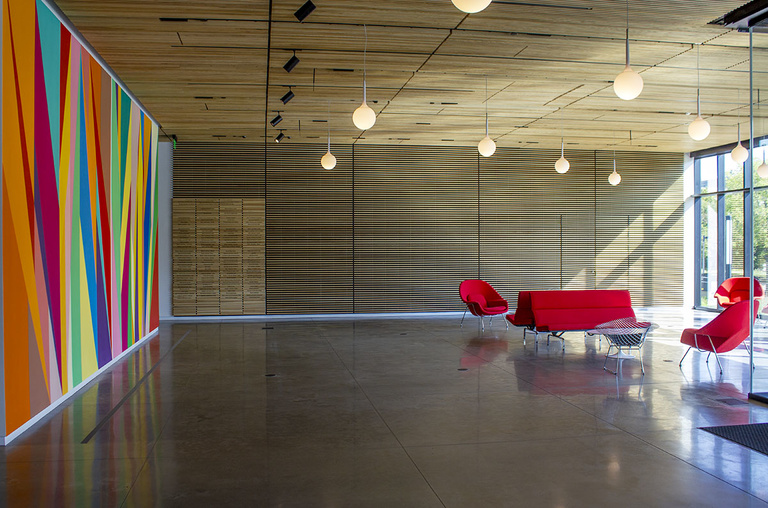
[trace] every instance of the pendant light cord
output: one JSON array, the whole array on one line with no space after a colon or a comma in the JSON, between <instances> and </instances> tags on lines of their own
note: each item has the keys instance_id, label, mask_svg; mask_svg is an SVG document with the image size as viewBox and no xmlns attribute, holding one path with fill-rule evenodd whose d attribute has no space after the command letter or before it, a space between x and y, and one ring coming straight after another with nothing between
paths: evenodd
<instances>
[{"instance_id":1,"label":"pendant light cord","mask_svg":"<svg viewBox=\"0 0 768 508\"><path fill-rule=\"evenodd\" d=\"M626 67L629 67L630 58L629 51L629 0L627 0L626 5Z\"/></svg>"},{"instance_id":2,"label":"pendant light cord","mask_svg":"<svg viewBox=\"0 0 768 508\"><path fill-rule=\"evenodd\" d=\"M737 89L737 143L741 144L740 133L740 89Z\"/></svg>"},{"instance_id":3,"label":"pendant light cord","mask_svg":"<svg viewBox=\"0 0 768 508\"><path fill-rule=\"evenodd\" d=\"M701 117L700 106L700 58L699 60L700 52L700 43L697 46L697 117Z\"/></svg>"},{"instance_id":4,"label":"pendant light cord","mask_svg":"<svg viewBox=\"0 0 768 508\"><path fill-rule=\"evenodd\" d=\"M331 130L330 129L330 99L328 102L328 153L330 153L331 144L330 135Z\"/></svg>"},{"instance_id":5,"label":"pendant light cord","mask_svg":"<svg viewBox=\"0 0 768 508\"><path fill-rule=\"evenodd\" d=\"M564 130L563 121L562 110L563 108L561 106L561 154L561 158L564 158Z\"/></svg>"},{"instance_id":6,"label":"pendant light cord","mask_svg":"<svg viewBox=\"0 0 768 508\"><path fill-rule=\"evenodd\" d=\"M367 33L367 26L364 24L365 43L364 48L364 98L363 103L367 103L366 86L366 81L367 73L366 69L367 65L367 40L368 42Z\"/></svg>"},{"instance_id":7,"label":"pendant light cord","mask_svg":"<svg viewBox=\"0 0 768 508\"><path fill-rule=\"evenodd\" d=\"M485 78L485 93L486 97L485 104L486 129L486 137L488 137L489 130L488 113L488 84L487 75Z\"/></svg>"}]
</instances>

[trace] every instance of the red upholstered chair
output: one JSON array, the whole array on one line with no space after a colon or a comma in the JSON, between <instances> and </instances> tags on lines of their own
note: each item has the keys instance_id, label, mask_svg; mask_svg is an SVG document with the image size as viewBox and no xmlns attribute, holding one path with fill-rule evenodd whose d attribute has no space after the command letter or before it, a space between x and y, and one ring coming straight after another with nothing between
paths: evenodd
<instances>
[{"instance_id":1,"label":"red upholstered chair","mask_svg":"<svg viewBox=\"0 0 768 508\"><path fill-rule=\"evenodd\" d=\"M484 323L482 318L485 316L491 316L491 322L494 315L505 314L508 310L508 304L506 300L500 296L496 290L489 284L482 280L470 279L461 282L459 289L460 297L467 307L461 322L462 327L467 310L473 315L480 317L483 329L484 331Z\"/></svg>"},{"instance_id":2,"label":"red upholstered chair","mask_svg":"<svg viewBox=\"0 0 768 508\"><path fill-rule=\"evenodd\" d=\"M750 277L735 277L727 279L719 286L714 295L719 305L725 308L741 301L749 299L749 291ZM763 289L759 281L755 277L754 282L754 298L759 299L764 296Z\"/></svg>"},{"instance_id":3,"label":"red upholstered chair","mask_svg":"<svg viewBox=\"0 0 768 508\"><path fill-rule=\"evenodd\" d=\"M681 337L681 342L689 346L680 361L680 365L692 347L704 352L714 353L721 373L722 373L722 366L717 354L731 351L740 345L749 335L749 314L750 304L749 300L743 300L727 307L712 320L700 329L689 328L684 330ZM761 303L755 299L753 307L752 320L756 317Z\"/></svg>"}]
</instances>

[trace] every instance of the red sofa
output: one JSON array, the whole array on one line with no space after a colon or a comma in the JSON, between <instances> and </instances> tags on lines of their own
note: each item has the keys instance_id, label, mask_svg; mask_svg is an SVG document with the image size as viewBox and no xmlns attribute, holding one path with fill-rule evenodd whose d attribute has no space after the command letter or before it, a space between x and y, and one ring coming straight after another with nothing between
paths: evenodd
<instances>
[{"instance_id":1,"label":"red sofa","mask_svg":"<svg viewBox=\"0 0 768 508\"><path fill-rule=\"evenodd\" d=\"M553 290L549 291L521 291L518 295L518 306L514 314L505 316L507 320L514 325L527 327L523 334L529 329L537 333L543 332L561 338L562 333L568 331L586 331L594 328L599 324L621 318L635 318L629 291L625 290Z\"/></svg>"}]
</instances>

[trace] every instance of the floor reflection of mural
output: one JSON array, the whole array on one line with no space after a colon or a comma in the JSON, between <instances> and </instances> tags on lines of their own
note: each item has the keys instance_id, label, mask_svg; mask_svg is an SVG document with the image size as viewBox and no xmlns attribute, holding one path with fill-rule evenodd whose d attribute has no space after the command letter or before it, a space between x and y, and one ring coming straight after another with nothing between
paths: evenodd
<instances>
[{"instance_id":1,"label":"floor reflection of mural","mask_svg":"<svg viewBox=\"0 0 768 508\"><path fill-rule=\"evenodd\" d=\"M169 391L171 384L160 368L150 372L165 356L171 342L154 338L129 358L115 366L110 376L106 376L62 410L50 416L47 424L29 437L23 436L5 449L7 506L120 506L140 471L144 468L171 410L163 401L162 390ZM156 478L150 474L147 481L133 487L147 490L145 499L151 499L159 487ZM18 490L18 485L38 484L35 490Z\"/></svg>"}]
</instances>

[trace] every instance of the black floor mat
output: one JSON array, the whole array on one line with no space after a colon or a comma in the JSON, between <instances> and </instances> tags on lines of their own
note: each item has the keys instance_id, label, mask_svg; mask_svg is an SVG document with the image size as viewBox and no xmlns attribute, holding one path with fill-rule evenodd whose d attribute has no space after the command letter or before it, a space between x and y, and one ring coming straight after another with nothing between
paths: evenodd
<instances>
[{"instance_id":1,"label":"black floor mat","mask_svg":"<svg viewBox=\"0 0 768 508\"><path fill-rule=\"evenodd\" d=\"M758 424L752 424L710 427L701 427L700 429L711 433L764 454L768 455L768 423L760 423Z\"/></svg>"}]
</instances>

